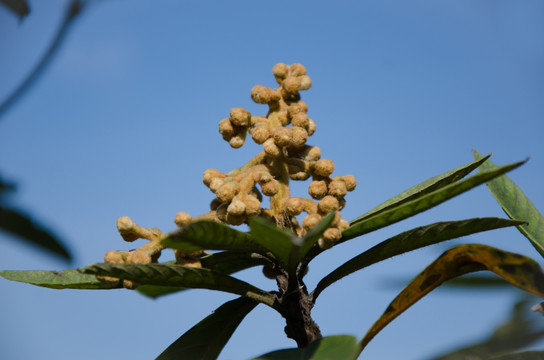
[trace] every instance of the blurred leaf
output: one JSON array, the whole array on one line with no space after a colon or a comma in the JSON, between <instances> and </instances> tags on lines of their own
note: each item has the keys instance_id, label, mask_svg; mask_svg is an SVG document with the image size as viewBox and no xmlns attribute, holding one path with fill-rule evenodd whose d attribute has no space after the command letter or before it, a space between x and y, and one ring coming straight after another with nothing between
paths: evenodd
<instances>
[{"instance_id":1,"label":"blurred leaf","mask_svg":"<svg viewBox=\"0 0 544 360\"><path fill-rule=\"evenodd\" d=\"M231 251L219 252L221 253L210 254L203 257L200 260L203 267L225 274L230 274L255 266L267 264L269 262L263 259L256 258L249 253L243 253ZM137 291L146 296L154 298L186 290L189 289L169 286L145 285L137 287Z\"/></svg>"},{"instance_id":2,"label":"blurred leaf","mask_svg":"<svg viewBox=\"0 0 544 360\"><path fill-rule=\"evenodd\" d=\"M15 184L7 182L0 177L0 195L1 197L2 193L14 191L16 187Z\"/></svg>"},{"instance_id":3,"label":"blurred leaf","mask_svg":"<svg viewBox=\"0 0 544 360\"><path fill-rule=\"evenodd\" d=\"M356 337L345 335L337 335L322 338L311 343L307 346L303 348L294 348L275 351L262 355L253 359L254 360L341 360L345 360L356 359L358 355L358 349Z\"/></svg>"},{"instance_id":4,"label":"blurred leaf","mask_svg":"<svg viewBox=\"0 0 544 360\"><path fill-rule=\"evenodd\" d=\"M524 352L499 356L490 358L487 360L540 360L544 359L544 351L526 351L528 352Z\"/></svg>"},{"instance_id":5,"label":"blurred leaf","mask_svg":"<svg viewBox=\"0 0 544 360\"><path fill-rule=\"evenodd\" d=\"M371 216L376 215L393 207L396 207L408 201L413 200L427 194L442 188L463 178L475 169L491 156L490 154L484 158L464 165L440 175L431 178L413 187L390 199L366 213L353 220L352 224L359 222Z\"/></svg>"},{"instance_id":6,"label":"blurred leaf","mask_svg":"<svg viewBox=\"0 0 544 360\"><path fill-rule=\"evenodd\" d=\"M290 256L294 247L293 238L298 239L297 235L286 229L281 229L275 225L264 219L259 217L254 217L250 222L250 231L252 236L259 245L268 250L287 268L289 263Z\"/></svg>"},{"instance_id":7,"label":"blurred leaf","mask_svg":"<svg viewBox=\"0 0 544 360\"><path fill-rule=\"evenodd\" d=\"M193 360L212 360L216 359L225 345L241 322L250 311L253 310L258 303L246 297L242 297L230 301L222 305L211 314L189 330L168 347L164 352L160 354L157 360L180 360L184 359Z\"/></svg>"},{"instance_id":8,"label":"blurred leaf","mask_svg":"<svg viewBox=\"0 0 544 360\"><path fill-rule=\"evenodd\" d=\"M533 343L544 335L544 327L540 321L528 310L529 304L529 298L525 296L514 305L512 313L504 323L498 326L488 338L483 341L477 343L434 358L432 360L452 360L479 359L503 359L503 356L498 356L518 350ZM511 356L521 356L521 354L506 355L509 359Z\"/></svg>"},{"instance_id":9,"label":"blurred leaf","mask_svg":"<svg viewBox=\"0 0 544 360\"><path fill-rule=\"evenodd\" d=\"M2 4L5 6L15 14L18 15L19 19L21 19L28 15L30 13L30 9L26 0L0 0L0 4Z\"/></svg>"},{"instance_id":10,"label":"blurred leaf","mask_svg":"<svg viewBox=\"0 0 544 360\"><path fill-rule=\"evenodd\" d=\"M119 286L98 280L94 275L83 274L77 270L53 271L32 270L18 271L12 271L6 270L4 271L0 271L0 275L6 279L19 282L22 282L38 286L56 289L106 289L119 288Z\"/></svg>"},{"instance_id":11,"label":"blurred leaf","mask_svg":"<svg viewBox=\"0 0 544 360\"><path fill-rule=\"evenodd\" d=\"M537 251L544 257L544 217L525 195L519 187L510 179L505 174L487 183L488 188L506 213L510 218L524 220L528 221L528 224L517 226L521 233L528 238ZM487 159L479 168L480 171L484 171L497 168L497 166ZM479 159L483 156L475 150L473 150L475 159Z\"/></svg>"},{"instance_id":12,"label":"blurred leaf","mask_svg":"<svg viewBox=\"0 0 544 360\"><path fill-rule=\"evenodd\" d=\"M88 274L107 276L134 281L140 284L145 285L175 286L187 288L202 288L223 291L246 296L263 303L272 307L274 303L274 296L247 283L222 273L202 268L189 267L173 264L92 264L80 270Z\"/></svg>"},{"instance_id":13,"label":"blurred leaf","mask_svg":"<svg viewBox=\"0 0 544 360\"><path fill-rule=\"evenodd\" d=\"M9 232L14 235L16 235L21 239L38 246L62 258L67 261L71 261L71 256L68 251L56 237L26 215L7 207L0 205L0 229Z\"/></svg>"},{"instance_id":14,"label":"blurred leaf","mask_svg":"<svg viewBox=\"0 0 544 360\"><path fill-rule=\"evenodd\" d=\"M403 253L441 242L481 232L520 224L522 222L507 219L495 218L474 218L460 221L439 222L429 225L416 228L402 233L384 241L348 261L323 278L318 284L314 292L314 301L324 289L340 279L354 272L381 261Z\"/></svg>"},{"instance_id":15,"label":"blurred leaf","mask_svg":"<svg viewBox=\"0 0 544 360\"><path fill-rule=\"evenodd\" d=\"M360 342L361 350L365 347L371 339L395 318L424 296L447 280L472 272L484 270L489 270L502 277L512 284L524 290L540 297L544 298L544 274L538 264L533 260L527 257L480 244L468 244L455 247L447 251L432 263L409 284L391 303L382 315L372 326Z\"/></svg>"},{"instance_id":16,"label":"blurred leaf","mask_svg":"<svg viewBox=\"0 0 544 360\"><path fill-rule=\"evenodd\" d=\"M514 169L526 162L524 161L517 163L506 165L482 172L455 183L450 184L435 191L419 197L413 200L389 207L388 210L383 211L356 222L352 222L352 225L342 233L343 237L340 241L341 242L354 238L389 225L427 210L444 202L483 183Z\"/></svg>"},{"instance_id":17,"label":"blurred leaf","mask_svg":"<svg viewBox=\"0 0 544 360\"><path fill-rule=\"evenodd\" d=\"M264 250L248 233L242 232L220 223L207 220L201 220L186 225L182 228L168 234L161 242L164 247L185 251L206 250L233 250L247 252L263 252Z\"/></svg>"}]
</instances>

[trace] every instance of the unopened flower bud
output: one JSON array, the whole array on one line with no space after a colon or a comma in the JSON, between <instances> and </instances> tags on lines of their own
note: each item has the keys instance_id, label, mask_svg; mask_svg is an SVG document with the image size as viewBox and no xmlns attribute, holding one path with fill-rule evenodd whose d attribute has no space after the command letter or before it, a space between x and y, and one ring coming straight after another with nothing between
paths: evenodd
<instances>
[{"instance_id":1,"label":"unopened flower bud","mask_svg":"<svg viewBox=\"0 0 544 360\"><path fill-rule=\"evenodd\" d=\"M287 75L289 70L289 66L286 64L282 63L278 63L273 67L272 71L275 77L281 79L285 78Z\"/></svg>"},{"instance_id":2,"label":"unopened flower bud","mask_svg":"<svg viewBox=\"0 0 544 360\"><path fill-rule=\"evenodd\" d=\"M290 145L291 143L291 138L289 129L281 127L278 127L274 132L274 136L273 136L275 144L280 147L285 147Z\"/></svg>"},{"instance_id":3,"label":"unopened flower bud","mask_svg":"<svg viewBox=\"0 0 544 360\"><path fill-rule=\"evenodd\" d=\"M224 182L223 178L213 178L210 183L209 188L212 192L216 193L218 189L223 183Z\"/></svg>"},{"instance_id":4,"label":"unopened flower bud","mask_svg":"<svg viewBox=\"0 0 544 360\"><path fill-rule=\"evenodd\" d=\"M293 94L298 92L301 87L300 79L298 77L292 76L287 76L282 83L282 88L288 93Z\"/></svg>"},{"instance_id":5,"label":"unopened flower bud","mask_svg":"<svg viewBox=\"0 0 544 360\"><path fill-rule=\"evenodd\" d=\"M234 134L235 132L234 128L232 125L231 121L227 118L222 120L219 123L219 131L225 140L230 140Z\"/></svg>"},{"instance_id":6,"label":"unopened flower bud","mask_svg":"<svg viewBox=\"0 0 544 360\"><path fill-rule=\"evenodd\" d=\"M178 212L175 217L175 219L174 221L176 225L180 227L191 222L192 220L192 216L185 212Z\"/></svg>"},{"instance_id":7,"label":"unopened flower bud","mask_svg":"<svg viewBox=\"0 0 544 360\"><path fill-rule=\"evenodd\" d=\"M251 114L246 110L242 108L232 108L230 112L230 119L233 124L237 126L240 126L245 127L250 125Z\"/></svg>"},{"instance_id":8,"label":"unopened flower bud","mask_svg":"<svg viewBox=\"0 0 544 360\"><path fill-rule=\"evenodd\" d=\"M296 197L291 197L286 201L285 206L285 211L286 211L288 215L295 216L299 215L303 210L304 206L304 202L303 199Z\"/></svg>"},{"instance_id":9,"label":"unopened flower bud","mask_svg":"<svg viewBox=\"0 0 544 360\"><path fill-rule=\"evenodd\" d=\"M322 237L323 238L318 239L318 246L322 249L324 250L332 248L334 246L334 242L333 240Z\"/></svg>"},{"instance_id":10,"label":"unopened flower bud","mask_svg":"<svg viewBox=\"0 0 544 360\"><path fill-rule=\"evenodd\" d=\"M206 186L209 187L211 182L214 178L224 178L224 174L215 169L208 169L204 172L203 177L203 181Z\"/></svg>"},{"instance_id":11,"label":"unopened flower bud","mask_svg":"<svg viewBox=\"0 0 544 360\"><path fill-rule=\"evenodd\" d=\"M327 195L327 185L325 181L314 181L310 183L308 190L309 193L312 198L317 199L321 199L325 196Z\"/></svg>"},{"instance_id":12,"label":"unopened flower bud","mask_svg":"<svg viewBox=\"0 0 544 360\"><path fill-rule=\"evenodd\" d=\"M279 184L277 180L272 180L260 185L261 186L261 190L264 195L268 196L272 196L279 192Z\"/></svg>"},{"instance_id":13,"label":"unopened flower bud","mask_svg":"<svg viewBox=\"0 0 544 360\"><path fill-rule=\"evenodd\" d=\"M329 189L328 193L331 195L338 196L336 197L341 197L345 196L347 192L347 188L346 185L344 181L336 180L334 180L329 183L328 189Z\"/></svg>"},{"instance_id":14,"label":"unopened flower bud","mask_svg":"<svg viewBox=\"0 0 544 360\"><path fill-rule=\"evenodd\" d=\"M217 189L216 194L217 197L221 202L226 203L230 202L233 198L235 194L235 191L232 185L232 183L228 182L222 185Z\"/></svg>"},{"instance_id":15,"label":"unopened flower bud","mask_svg":"<svg viewBox=\"0 0 544 360\"><path fill-rule=\"evenodd\" d=\"M351 175L346 175L342 177L346 185L346 187L348 191L351 191L355 189L357 184L356 181L355 177Z\"/></svg>"},{"instance_id":16,"label":"unopened flower bud","mask_svg":"<svg viewBox=\"0 0 544 360\"><path fill-rule=\"evenodd\" d=\"M244 145L245 139L245 134L244 136L240 135L234 135L229 141L230 146L233 148L239 148Z\"/></svg>"},{"instance_id":17,"label":"unopened flower bud","mask_svg":"<svg viewBox=\"0 0 544 360\"><path fill-rule=\"evenodd\" d=\"M327 195L318 203L318 211L322 214L326 214L330 212L330 211L334 211L339 209L339 203L337 198L333 196Z\"/></svg>"},{"instance_id":18,"label":"unopened flower bud","mask_svg":"<svg viewBox=\"0 0 544 360\"><path fill-rule=\"evenodd\" d=\"M295 63L290 66L290 71L291 75L295 76L299 76L307 74L306 73L306 69L302 64L298 63Z\"/></svg>"},{"instance_id":19,"label":"unopened flower bud","mask_svg":"<svg viewBox=\"0 0 544 360\"><path fill-rule=\"evenodd\" d=\"M334 164L332 160L326 159L320 159L322 160L318 160L315 164L314 169L315 174L321 176L326 177L330 175L334 172Z\"/></svg>"},{"instance_id":20,"label":"unopened flower bud","mask_svg":"<svg viewBox=\"0 0 544 360\"><path fill-rule=\"evenodd\" d=\"M283 127L289 124L290 123L290 119L288 116L288 112L284 110L277 112L277 118Z\"/></svg>"},{"instance_id":21,"label":"unopened flower bud","mask_svg":"<svg viewBox=\"0 0 544 360\"><path fill-rule=\"evenodd\" d=\"M151 257L147 252L140 250L136 250L129 253L127 260L128 263L137 264L148 264L152 262L152 258Z\"/></svg>"},{"instance_id":22,"label":"unopened flower bud","mask_svg":"<svg viewBox=\"0 0 544 360\"><path fill-rule=\"evenodd\" d=\"M349 228L350 225L349 222L342 218L340 221L338 226L339 230L343 231L344 230L348 228Z\"/></svg>"},{"instance_id":23,"label":"unopened flower bud","mask_svg":"<svg viewBox=\"0 0 544 360\"><path fill-rule=\"evenodd\" d=\"M251 130L251 135L256 144L263 144L270 136L270 132L267 126L258 126L258 125Z\"/></svg>"},{"instance_id":24,"label":"unopened flower bud","mask_svg":"<svg viewBox=\"0 0 544 360\"><path fill-rule=\"evenodd\" d=\"M273 138L270 138L264 142L263 147L264 150L266 154L272 157L278 157L280 154L280 150L276 144L275 143Z\"/></svg>"},{"instance_id":25,"label":"unopened flower bud","mask_svg":"<svg viewBox=\"0 0 544 360\"><path fill-rule=\"evenodd\" d=\"M316 130L316 124L314 120L310 119L309 118L308 132L309 136L310 136L314 134Z\"/></svg>"},{"instance_id":26,"label":"unopened flower bud","mask_svg":"<svg viewBox=\"0 0 544 360\"><path fill-rule=\"evenodd\" d=\"M300 85L300 90L306 90L310 88L312 84L311 79L311 78L305 75L299 77Z\"/></svg>"},{"instance_id":27,"label":"unopened flower bud","mask_svg":"<svg viewBox=\"0 0 544 360\"><path fill-rule=\"evenodd\" d=\"M230 215L238 216L242 216L245 212L245 206L244 202L243 202L238 199L234 199L230 204L227 209L227 213Z\"/></svg>"},{"instance_id":28,"label":"unopened flower bud","mask_svg":"<svg viewBox=\"0 0 544 360\"><path fill-rule=\"evenodd\" d=\"M319 147L315 146L307 146L302 154L306 160L311 161L315 161L319 160L321 156L321 152Z\"/></svg>"},{"instance_id":29,"label":"unopened flower bud","mask_svg":"<svg viewBox=\"0 0 544 360\"><path fill-rule=\"evenodd\" d=\"M291 122L293 126L296 126L301 127L307 129L309 125L309 119L306 113L305 113L301 111L297 113L292 116Z\"/></svg>"},{"instance_id":30,"label":"unopened flower bud","mask_svg":"<svg viewBox=\"0 0 544 360\"><path fill-rule=\"evenodd\" d=\"M119 232L123 239L128 242L132 242L140 238L140 236L135 233L134 229L136 225L129 217L125 216L118 218L116 225Z\"/></svg>"},{"instance_id":31,"label":"unopened flower bud","mask_svg":"<svg viewBox=\"0 0 544 360\"><path fill-rule=\"evenodd\" d=\"M244 199L245 208L246 216L251 217L255 216L259 214L261 209L261 202L257 199L259 198L249 195Z\"/></svg>"},{"instance_id":32,"label":"unopened flower bud","mask_svg":"<svg viewBox=\"0 0 544 360\"><path fill-rule=\"evenodd\" d=\"M121 253L117 251L108 251L104 256L104 261L105 263L114 264L121 264L125 262Z\"/></svg>"},{"instance_id":33,"label":"unopened flower bud","mask_svg":"<svg viewBox=\"0 0 544 360\"><path fill-rule=\"evenodd\" d=\"M291 144L296 147L300 147L304 145L307 141L308 135L307 131L301 127L295 127L297 126L290 128L291 138Z\"/></svg>"},{"instance_id":34,"label":"unopened flower bud","mask_svg":"<svg viewBox=\"0 0 544 360\"><path fill-rule=\"evenodd\" d=\"M251 96L253 100L257 103L264 104L268 104L272 102L279 101L280 97L279 92L268 87L261 85L255 85L251 91Z\"/></svg>"},{"instance_id":35,"label":"unopened flower bud","mask_svg":"<svg viewBox=\"0 0 544 360\"><path fill-rule=\"evenodd\" d=\"M312 214L307 216L303 219L302 224L303 228L308 231L309 230L316 226L321 220L323 218L318 214Z\"/></svg>"}]
</instances>

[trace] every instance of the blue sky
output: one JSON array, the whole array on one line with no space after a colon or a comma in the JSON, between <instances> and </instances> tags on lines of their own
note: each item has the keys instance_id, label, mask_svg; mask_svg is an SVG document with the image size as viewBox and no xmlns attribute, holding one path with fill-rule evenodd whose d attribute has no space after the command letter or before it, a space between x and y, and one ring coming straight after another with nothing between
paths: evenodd
<instances>
[{"instance_id":1,"label":"blue sky","mask_svg":"<svg viewBox=\"0 0 544 360\"><path fill-rule=\"evenodd\" d=\"M12 203L29 210L66 240L75 255L74 268L100 261L107 250L132 248L116 233L115 219L126 214L143 226L172 230L175 212L184 211L197 215L206 212L213 196L200 180L207 167L227 171L243 165L259 148L250 142L240 149L232 150L217 132L217 122L228 115L230 107L243 107L255 114L266 114L266 107L252 103L248 92L256 84L276 86L270 69L277 62L304 64L314 84L302 95L318 128L308 143L320 146L323 157L335 160L337 174L354 174L359 187L348 195L344 217L350 220L414 184L472 160L471 149L493 154L494 163L507 163L531 157L528 163L510 174L538 208L543 209L544 135L544 4L540 1L274 1L93 1L72 28L56 59L26 96L0 119L0 174L19 185ZM233 295L197 290L152 301L127 290L103 291L51 290L0 280L0 341L4 359L81 359L112 358L151 359L177 338ZM514 291L454 291L443 289L429 295L381 332L363 353L367 359L422 359L483 337L502 320L516 296ZM313 313L324 335L349 334L361 337L402 287L395 282L409 280L449 246L445 245L421 250L386 261L337 282L321 295ZM59 25L66 1L31 2L32 13L21 23L0 7L0 101L10 94L43 54ZM425 213L332 249L310 265L309 288L335 267L378 242L410 228L438 221L504 215L484 186ZM259 305L242 323L219 358L242 359L296 344L283 335L284 321L271 310ZM68 266L1 233L0 269L64 269ZM538 258L538 254L515 229L507 229L466 237L461 242L481 242ZM275 288L257 269L240 273L239 277L266 289ZM307 184L297 184L294 190L303 197Z\"/></svg>"}]
</instances>

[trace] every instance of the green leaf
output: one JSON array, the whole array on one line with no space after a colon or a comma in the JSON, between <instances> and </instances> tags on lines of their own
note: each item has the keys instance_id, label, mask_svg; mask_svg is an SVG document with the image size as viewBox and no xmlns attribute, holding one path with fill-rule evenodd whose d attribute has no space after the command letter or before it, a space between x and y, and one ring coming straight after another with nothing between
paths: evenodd
<instances>
[{"instance_id":1,"label":"green leaf","mask_svg":"<svg viewBox=\"0 0 544 360\"><path fill-rule=\"evenodd\" d=\"M189 267L173 264L92 264L80 270L88 274L107 276L134 281L139 284L146 285L174 286L188 288L202 288L223 291L246 296L270 306L273 307L275 299L274 296L252 285L222 273L217 272L209 269Z\"/></svg>"},{"instance_id":2,"label":"green leaf","mask_svg":"<svg viewBox=\"0 0 544 360\"><path fill-rule=\"evenodd\" d=\"M238 326L248 313L255 308L257 302L245 297L241 297L224 304L184 334L168 347L156 360L215 360Z\"/></svg>"},{"instance_id":3,"label":"green leaf","mask_svg":"<svg viewBox=\"0 0 544 360\"><path fill-rule=\"evenodd\" d=\"M231 274L255 266L268 264L270 262L262 258L257 258L249 253L243 253L232 251L226 251L224 252L216 253L203 256L200 260L203 267L225 274ZM154 298L186 290L186 288L151 285L142 285L137 288L137 291L146 296Z\"/></svg>"},{"instance_id":4,"label":"green leaf","mask_svg":"<svg viewBox=\"0 0 544 360\"><path fill-rule=\"evenodd\" d=\"M341 360L345 360L356 359L358 355L358 349L356 337L345 335L337 335L322 338L311 343L307 346L303 348L294 348L275 351L265 354L253 359L254 360Z\"/></svg>"},{"instance_id":5,"label":"green leaf","mask_svg":"<svg viewBox=\"0 0 544 360\"><path fill-rule=\"evenodd\" d=\"M26 0L0 0L0 3L7 7L9 9L21 19L28 15L30 13L30 9Z\"/></svg>"},{"instance_id":6,"label":"green leaf","mask_svg":"<svg viewBox=\"0 0 544 360\"><path fill-rule=\"evenodd\" d=\"M480 232L511 226L520 225L521 221L497 218L474 218L465 220L457 221L440 222L412 229L395 236L380 243L359 255L351 259L333 271L322 279L318 284L314 292L314 301L322 291L336 281L352 273L383 260L420 248L441 242Z\"/></svg>"},{"instance_id":7,"label":"green leaf","mask_svg":"<svg viewBox=\"0 0 544 360\"><path fill-rule=\"evenodd\" d=\"M6 279L14 281L22 282L42 287L57 289L105 289L120 288L116 285L98 280L94 275L83 274L77 270L53 271L32 270L16 271L4 270L6 271L0 271L0 275Z\"/></svg>"},{"instance_id":8,"label":"green leaf","mask_svg":"<svg viewBox=\"0 0 544 360\"><path fill-rule=\"evenodd\" d=\"M71 255L61 241L50 232L26 215L13 209L5 207L0 205L0 229L8 232L19 237L19 238L48 251L53 254L60 256L63 260L71 261Z\"/></svg>"},{"instance_id":9,"label":"green leaf","mask_svg":"<svg viewBox=\"0 0 544 360\"><path fill-rule=\"evenodd\" d=\"M232 250L246 252L263 252L263 247L258 244L249 234L234 229L226 225L217 222L206 220L201 220L185 225L180 229L170 233L161 240L161 244L166 247L184 251L207 250Z\"/></svg>"},{"instance_id":10,"label":"green leaf","mask_svg":"<svg viewBox=\"0 0 544 360\"><path fill-rule=\"evenodd\" d=\"M258 244L269 251L287 268L289 263L289 259L295 245L294 243L299 241L297 235L286 229L280 229L275 225L264 219L259 217L254 217L250 222L250 231L253 238Z\"/></svg>"},{"instance_id":11,"label":"green leaf","mask_svg":"<svg viewBox=\"0 0 544 360\"><path fill-rule=\"evenodd\" d=\"M361 351L367 345L370 340L395 318L424 296L447 280L475 271L488 270L493 272L512 284L528 292L538 296L544 298L544 274L538 264L530 258L481 244L468 244L455 247L447 251L432 263L406 286L387 308L380 318L376 321L360 342Z\"/></svg>"},{"instance_id":12,"label":"green leaf","mask_svg":"<svg viewBox=\"0 0 544 360\"><path fill-rule=\"evenodd\" d=\"M390 199L366 213L353 220L352 224L359 222L371 216L376 215L393 207L397 207L403 203L410 201L437 190L449 184L454 183L463 178L475 169L491 156L491 155L486 156L486 157L464 165L440 175L431 178L413 187Z\"/></svg>"},{"instance_id":13,"label":"green leaf","mask_svg":"<svg viewBox=\"0 0 544 360\"><path fill-rule=\"evenodd\" d=\"M544 257L544 218L538 210L515 183L505 175L504 175L487 183L488 188L506 213L510 218L524 220L528 221L528 224L518 226L519 231L528 238L531 243L540 254ZM487 159L479 168L480 171L484 171L497 168L497 166ZM473 149L474 157L479 160L483 156Z\"/></svg>"},{"instance_id":14,"label":"green leaf","mask_svg":"<svg viewBox=\"0 0 544 360\"><path fill-rule=\"evenodd\" d=\"M523 164L525 161L502 166L486 171L479 173L468 178L451 184L407 202L393 206L384 211L371 216L355 223L347 229L343 231L343 238L338 242L343 242L389 225L427 210L444 202L483 183L499 176Z\"/></svg>"},{"instance_id":15,"label":"green leaf","mask_svg":"<svg viewBox=\"0 0 544 360\"><path fill-rule=\"evenodd\" d=\"M524 352L512 354L510 354L494 357L488 359L490 360L540 360L544 359L544 351L528 351Z\"/></svg>"}]
</instances>

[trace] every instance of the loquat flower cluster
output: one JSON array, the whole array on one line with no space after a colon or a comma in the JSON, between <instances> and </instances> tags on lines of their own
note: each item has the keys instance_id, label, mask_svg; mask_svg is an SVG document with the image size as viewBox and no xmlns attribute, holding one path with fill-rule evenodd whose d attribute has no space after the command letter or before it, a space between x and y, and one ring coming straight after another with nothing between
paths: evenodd
<instances>
[{"instance_id":1,"label":"loquat flower cluster","mask_svg":"<svg viewBox=\"0 0 544 360\"><path fill-rule=\"evenodd\" d=\"M320 147L308 145L306 140L316 132L316 123L308 115L308 105L301 100L300 91L310 89L312 82L303 65L278 63L272 70L279 87L274 89L261 85L254 86L250 96L255 103L268 105L268 113L264 116L256 116L242 108L232 108L228 117L219 122L219 133L234 149L243 146L248 135L264 149L240 168L226 173L213 169L206 170L203 175L203 183L216 195L210 205L210 212L195 218L184 212L176 213L175 222L180 228L193 221L207 219L233 225L248 223L252 217L261 216L275 222L280 227L288 227L299 236L303 236L319 222L323 216L332 211L336 213L333 223L318 241L319 246L324 249L332 247L341 237L341 232L350 225L340 214L345 205L345 195L356 188L356 179L351 175L333 176L334 164L332 160L322 159ZM145 263L156 262L162 249L160 245L161 231L157 229L140 227L127 217L121 217L117 222L117 227L124 240L130 242L140 238L150 240L147 244L131 252L109 251L103 260L108 263ZM289 180L306 180L312 178L308 188L309 198L290 196ZM202 253L184 253L176 251L176 262L191 266L199 266L198 256ZM269 198L269 208L263 207L263 195ZM303 212L307 214L299 224L297 217ZM125 281L124 287L130 287L135 285Z\"/></svg>"}]
</instances>

